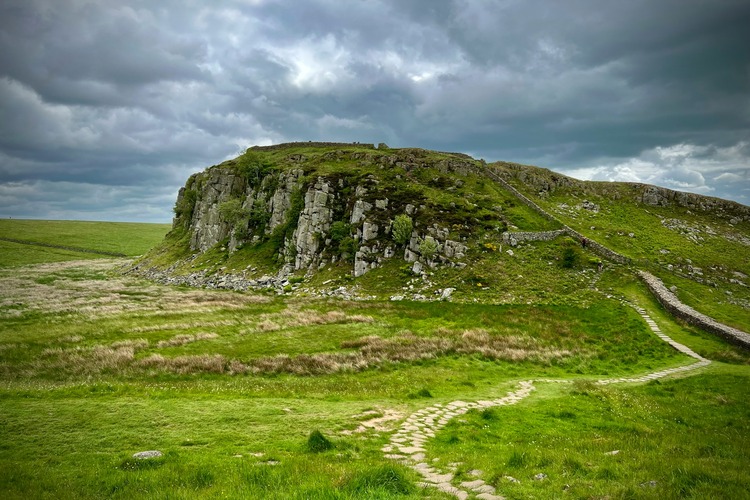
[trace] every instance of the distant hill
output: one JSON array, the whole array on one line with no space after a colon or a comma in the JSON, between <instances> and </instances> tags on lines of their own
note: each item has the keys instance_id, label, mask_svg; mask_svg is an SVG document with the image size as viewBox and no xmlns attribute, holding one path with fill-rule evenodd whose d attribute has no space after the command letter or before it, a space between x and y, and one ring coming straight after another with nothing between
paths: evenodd
<instances>
[{"instance_id":1,"label":"distant hill","mask_svg":"<svg viewBox=\"0 0 750 500\"><path fill-rule=\"evenodd\" d=\"M392 149L384 145L327 143L293 143L247 149L245 154L191 176L178 194L172 231L162 243L137 264L137 271L165 281L230 288L268 288L284 293L423 300L443 299L506 302L580 302L589 293L602 293L601 284L633 278L634 267L654 273L685 302L739 328L750 329L750 208L738 203L641 184L581 181L541 168L502 162L488 164L465 155L412 148Z\"/></svg>"}]
</instances>

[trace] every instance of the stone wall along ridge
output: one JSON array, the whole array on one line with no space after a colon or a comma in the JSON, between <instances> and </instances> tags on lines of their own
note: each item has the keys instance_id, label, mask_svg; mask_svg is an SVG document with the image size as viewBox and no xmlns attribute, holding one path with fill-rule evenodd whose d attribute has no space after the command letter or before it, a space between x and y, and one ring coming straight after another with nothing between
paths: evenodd
<instances>
[{"instance_id":1,"label":"stone wall along ridge","mask_svg":"<svg viewBox=\"0 0 750 500\"><path fill-rule=\"evenodd\" d=\"M359 143L355 142L351 143L337 142L293 142L264 146L253 146L249 149L253 151L271 151L302 147L332 147L349 148L353 147L371 149L376 149L374 144L368 143Z\"/></svg>"},{"instance_id":2,"label":"stone wall along ridge","mask_svg":"<svg viewBox=\"0 0 750 500\"><path fill-rule=\"evenodd\" d=\"M529 241L551 241L568 233L563 229L559 230L531 232L513 231L505 232L502 236L503 242L512 246L515 246L519 243Z\"/></svg>"},{"instance_id":3,"label":"stone wall along ridge","mask_svg":"<svg viewBox=\"0 0 750 500\"><path fill-rule=\"evenodd\" d=\"M500 176L491 170L486 170L487 175L500 184L510 192L523 203L534 210L546 219L560 224L563 228L564 233L581 242L586 237L586 245L587 249L604 258L615 262L621 264L627 265L631 263L631 259L612 250L594 241L571 228L563 224L556 218L530 199L524 195ZM541 241L539 240L527 239L524 241Z\"/></svg>"},{"instance_id":4,"label":"stone wall along ridge","mask_svg":"<svg viewBox=\"0 0 750 500\"><path fill-rule=\"evenodd\" d=\"M668 289L664 285L660 279L645 271L642 270L637 273L657 299L672 315L707 331L718 335L730 342L745 348L750 348L750 335L738 329L722 324L711 318L697 311L683 303Z\"/></svg>"}]
</instances>

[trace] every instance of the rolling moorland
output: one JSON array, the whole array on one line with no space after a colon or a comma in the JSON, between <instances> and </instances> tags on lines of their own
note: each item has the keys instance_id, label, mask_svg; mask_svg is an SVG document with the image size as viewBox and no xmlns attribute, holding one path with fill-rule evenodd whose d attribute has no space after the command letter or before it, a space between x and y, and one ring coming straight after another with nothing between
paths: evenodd
<instances>
[{"instance_id":1,"label":"rolling moorland","mask_svg":"<svg viewBox=\"0 0 750 500\"><path fill-rule=\"evenodd\" d=\"M640 269L660 278L683 303L739 330L750 331L750 209L730 202L638 185L581 182L535 167L477 161L464 155L363 145L295 144L249 150L245 155L192 176L178 196L173 226L0 220L0 491L4 498L496 498L748 498L750 451L750 352L669 314L636 275ZM159 449L160 457L136 459L134 453Z\"/></svg>"}]
</instances>

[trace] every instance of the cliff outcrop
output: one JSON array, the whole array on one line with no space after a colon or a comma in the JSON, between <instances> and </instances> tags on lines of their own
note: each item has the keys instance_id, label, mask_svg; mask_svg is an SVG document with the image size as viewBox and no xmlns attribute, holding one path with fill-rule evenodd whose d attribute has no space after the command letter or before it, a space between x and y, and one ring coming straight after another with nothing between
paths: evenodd
<instances>
[{"instance_id":1,"label":"cliff outcrop","mask_svg":"<svg viewBox=\"0 0 750 500\"><path fill-rule=\"evenodd\" d=\"M230 255L247 248L257 247L270 248L280 274L298 271L312 272L326 264L344 261L351 264L353 277L358 277L379 266L383 260L399 256L419 270L439 265L460 266L467 249L466 241L476 230L498 225L501 217L489 224L477 220L469 224L443 209L460 204L472 208L459 190L468 175L476 174L482 164L464 155L432 152L416 149L391 150L382 145L377 149L371 145L351 144L348 148L336 143L293 144L252 148L244 155L193 175L179 193L175 207L174 230L185 232L192 253L204 253L216 247L225 248ZM399 215L411 224L408 234L400 240L393 235L393 224ZM429 190L446 189L447 199L436 202L429 195Z\"/></svg>"}]
</instances>

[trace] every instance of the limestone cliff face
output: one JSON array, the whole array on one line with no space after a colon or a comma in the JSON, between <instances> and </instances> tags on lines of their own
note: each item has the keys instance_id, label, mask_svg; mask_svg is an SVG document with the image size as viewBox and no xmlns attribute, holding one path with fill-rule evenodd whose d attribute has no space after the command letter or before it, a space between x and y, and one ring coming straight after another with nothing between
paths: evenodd
<instances>
[{"instance_id":1,"label":"limestone cliff face","mask_svg":"<svg viewBox=\"0 0 750 500\"><path fill-rule=\"evenodd\" d=\"M416 273L438 265L461 266L468 246L457 237L450 239L448 225L419 216L424 207L419 200L397 194L395 200L382 185L377 175L359 175L354 168L352 175L320 173L308 167L309 157L291 154L283 159L284 168L274 168L260 177L252 178L239 172L234 161L229 161L192 176L178 196L174 226L188 229L190 250L201 254L215 247L221 247L231 253L269 241L276 241L276 260L281 275L300 270L312 272L326 264L343 260L351 264L353 276L358 277L379 266L385 258L401 258L413 265ZM428 167L439 173L466 175L477 167L478 161L459 155L434 161L423 158L419 151L399 150L399 154L375 154L341 151L330 153L322 160L331 162L354 161L363 166L409 170ZM412 235L405 244L397 245L391 233L394 218L404 213L415 220ZM424 239L434 239L435 250L425 257L420 251ZM331 232L335 223L339 227L335 235Z\"/></svg>"}]
</instances>

